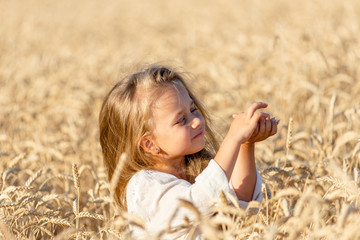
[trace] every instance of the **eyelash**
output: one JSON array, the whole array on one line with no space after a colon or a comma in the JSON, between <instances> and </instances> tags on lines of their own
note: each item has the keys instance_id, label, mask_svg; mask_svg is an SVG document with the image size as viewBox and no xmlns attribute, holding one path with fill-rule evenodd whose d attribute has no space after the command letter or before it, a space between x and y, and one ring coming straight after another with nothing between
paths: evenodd
<instances>
[{"instance_id":1,"label":"eyelash","mask_svg":"<svg viewBox=\"0 0 360 240\"><path fill-rule=\"evenodd\" d=\"M185 122L186 118L183 116L177 123L177 124L181 124ZM198 109L195 107L191 109L190 112L193 113L197 111Z\"/></svg>"}]
</instances>

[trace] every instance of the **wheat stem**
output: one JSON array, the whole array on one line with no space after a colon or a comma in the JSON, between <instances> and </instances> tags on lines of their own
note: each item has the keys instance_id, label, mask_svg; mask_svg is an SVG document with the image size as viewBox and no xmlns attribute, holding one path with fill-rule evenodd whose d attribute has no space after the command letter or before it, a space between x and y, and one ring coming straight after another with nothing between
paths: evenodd
<instances>
[{"instance_id":1,"label":"wheat stem","mask_svg":"<svg viewBox=\"0 0 360 240\"><path fill-rule=\"evenodd\" d=\"M110 184L110 190L112 198L113 199L116 189L118 183L121 175L121 173L125 164L126 158L126 154L124 153L122 153L120 157L115 170L112 176Z\"/></svg>"},{"instance_id":2,"label":"wheat stem","mask_svg":"<svg viewBox=\"0 0 360 240\"><path fill-rule=\"evenodd\" d=\"M80 207L79 206L80 188L80 184L78 168L76 163L73 163L72 165L72 169L74 180L74 184L77 194L74 204L75 211L74 211L76 219L76 226L77 232L79 229L79 217L78 219L77 215L79 212Z\"/></svg>"},{"instance_id":3,"label":"wheat stem","mask_svg":"<svg viewBox=\"0 0 360 240\"><path fill-rule=\"evenodd\" d=\"M287 136L286 145L286 154L285 167L287 164L287 162L289 158L289 153L291 146L292 141L293 127L293 118L291 117L290 116L289 120Z\"/></svg>"}]
</instances>

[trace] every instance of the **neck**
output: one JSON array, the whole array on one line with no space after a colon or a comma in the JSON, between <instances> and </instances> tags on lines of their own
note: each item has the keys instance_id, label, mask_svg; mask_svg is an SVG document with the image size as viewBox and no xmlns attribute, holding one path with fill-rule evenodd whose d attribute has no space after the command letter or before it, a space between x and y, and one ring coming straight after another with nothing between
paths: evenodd
<instances>
[{"instance_id":1,"label":"neck","mask_svg":"<svg viewBox=\"0 0 360 240\"><path fill-rule=\"evenodd\" d=\"M155 164L155 169L159 171L171 174L175 176L180 179L184 179L187 180L186 173L186 168L185 157L180 158L182 159L168 159L159 163L156 166Z\"/></svg>"}]
</instances>

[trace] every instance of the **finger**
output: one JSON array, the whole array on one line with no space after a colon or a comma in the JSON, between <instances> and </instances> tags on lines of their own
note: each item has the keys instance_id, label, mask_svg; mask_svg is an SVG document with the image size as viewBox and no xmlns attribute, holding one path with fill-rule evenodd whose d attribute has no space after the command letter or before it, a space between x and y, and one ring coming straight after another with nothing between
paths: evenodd
<instances>
[{"instance_id":1,"label":"finger","mask_svg":"<svg viewBox=\"0 0 360 240\"><path fill-rule=\"evenodd\" d=\"M277 131L277 127L278 123L276 119L274 118L272 118L271 121L272 129L271 127L271 132L270 136L275 135Z\"/></svg>"},{"instance_id":2,"label":"finger","mask_svg":"<svg viewBox=\"0 0 360 240\"><path fill-rule=\"evenodd\" d=\"M272 120L269 118L268 117L265 121L265 131L266 137L270 136L272 128Z\"/></svg>"},{"instance_id":3,"label":"finger","mask_svg":"<svg viewBox=\"0 0 360 240\"><path fill-rule=\"evenodd\" d=\"M240 113L234 113L236 114L232 114L232 118L236 118L239 114Z\"/></svg>"},{"instance_id":4,"label":"finger","mask_svg":"<svg viewBox=\"0 0 360 240\"><path fill-rule=\"evenodd\" d=\"M256 128L252 135L253 136L257 136L259 132L260 127L260 123L258 123Z\"/></svg>"},{"instance_id":5,"label":"finger","mask_svg":"<svg viewBox=\"0 0 360 240\"><path fill-rule=\"evenodd\" d=\"M265 131L265 120L264 118L260 118L259 123L259 133L257 134L261 135L264 135Z\"/></svg>"},{"instance_id":6,"label":"finger","mask_svg":"<svg viewBox=\"0 0 360 240\"><path fill-rule=\"evenodd\" d=\"M261 113L261 117L262 117L269 120L270 118L270 114L262 112Z\"/></svg>"},{"instance_id":7,"label":"finger","mask_svg":"<svg viewBox=\"0 0 360 240\"><path fill-rule=\"evenodd\" d=\"M252 104L248 107L248 108L246 112L247 113L247 117L250 118L252 117L257 109L266 108L268 106L267 103L261 102L257 102Z\"/></svg>"},{"instance_id":8,"label":"finger","mask_svg":"<svg viewBox=\"0 0 360 240\"><path fill-rule=\"evenodd\" d=\"M260 122L261 117L262 118L265 119L270 117L270 115L266 113L260 112L256 112L253 114L252 121Z\"/></svg>"}]
</instances>

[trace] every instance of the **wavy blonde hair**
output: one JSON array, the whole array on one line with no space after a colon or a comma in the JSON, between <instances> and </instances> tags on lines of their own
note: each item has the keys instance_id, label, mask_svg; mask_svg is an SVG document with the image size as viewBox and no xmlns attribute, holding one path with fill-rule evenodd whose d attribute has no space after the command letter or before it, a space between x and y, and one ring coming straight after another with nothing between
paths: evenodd
<instances>
[{"instance_id":1,"label":"wavy blonde hair","mask_svg":"<svg viewBox=\"0 0 360 240\"><path fill-rule=\"evenodd\" d=\"M206 167L208 162L214 155L219 147L211 128L209 116L201 104L188 87L185 81L185 75L165 66L151 66L141 71L133 74L126 77L115 85L106 96L101 107L99 118L100 138L100 142L102 149L104 163L106 167L110 182L122 153L126 153L126 159L117 185L114 194L115 200L122 210L127 210L126 197L126 186L132 176L139 171L145 169L152 169L155 163L151 154L143 150L140 144L140 139L151 133L153 126L151 115L151 107L161 93L169 87L175 87L180 83L185 87L198 110L203 116L205 120L205 127L206 131L205 136L206 143L204 149L194 154L185 156L187 168L187 177L190 182L194 182L195 177Z\"/></svg>"}]
</instances>

